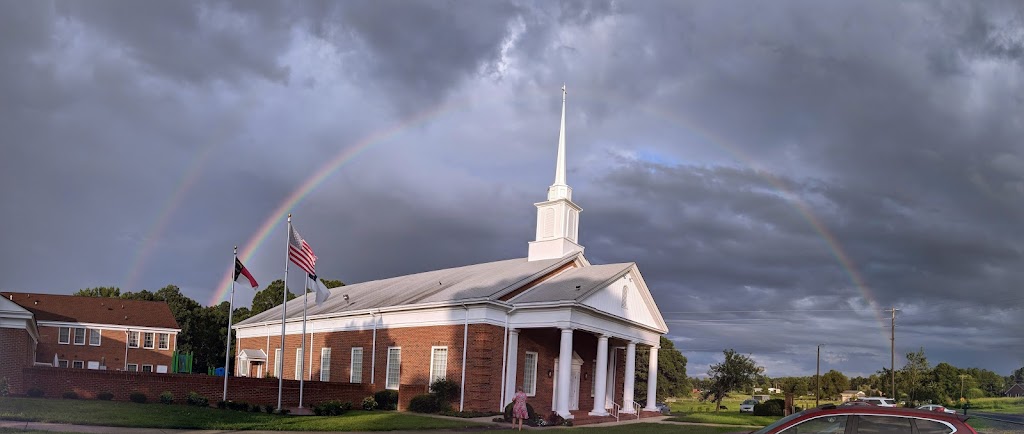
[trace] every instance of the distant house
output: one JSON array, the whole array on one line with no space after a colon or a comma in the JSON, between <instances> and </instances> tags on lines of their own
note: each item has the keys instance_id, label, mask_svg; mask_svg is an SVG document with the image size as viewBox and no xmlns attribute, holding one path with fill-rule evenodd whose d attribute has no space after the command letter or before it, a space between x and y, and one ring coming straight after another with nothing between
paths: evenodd
<instances>
[{"instance_id":1,"label":"distant house","mask_svg":"<svg viewBox=\"0 0 1024 434\"><path fill-rule=\"evenodd\" d=\"M31 293L1 292L3 299L0 309L0 321L4 350L11 348L10 339L19 349L14 351L17 361L25 359L24 363L9 364L6 350L1 364L9 366L9 372L0 372L0 375L20 376L20 366L47 365L68 368L135 371L164 373L169 372L176 345L177 334L181 331L167 304L163 302Z\"/></svg>"},{"instance_id":2,"label":"distant house","mask_svg":"<svg viewBox=\"0 0 1024 434\"><path fill-rule=\"evenodd\" d=\"M1017 383L1010 387L1004 394L1004 396L1009 397L1024 397L1024 388L1021 384Z\"/></svg>"},{"instance_id":3,"label":"distant house","mask_svg":"<svg viewBox=\"0 0 1024 434\"><path fill-rule=\"evenodd\" d=\"M866 397L866 395L863 391L855 390L846 390L841 392L841 401L846 402L851 400L858 399Z\"/></svg>"}]
</instances>

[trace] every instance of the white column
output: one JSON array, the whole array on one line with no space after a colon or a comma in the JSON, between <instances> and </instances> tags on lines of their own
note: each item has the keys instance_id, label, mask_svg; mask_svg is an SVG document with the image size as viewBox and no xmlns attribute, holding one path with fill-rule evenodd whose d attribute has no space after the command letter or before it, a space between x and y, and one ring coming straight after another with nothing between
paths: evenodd
<instances>
[{"instance_id":1,"label":"white column","mask_svg":"<svg viewBox=\"0 0 1024 434\"><path fill-rule=\"evenodd\" d=\"M635 362L636 354L635 355L636 343L631 341L627 344L625 357L624 388L624 395L622 411L630 414L634 413L633 403L634 399Z\"/></svg>"},{"instance_id":2,"label":"white column","mask_svg":"<svg viewBox=\"0 0 1024 434\"><path fill-rule=\"evenodd\" d=\"M616 383L617 355L617 348L609 348L608 366L606 374L606 406L610 407L612 402L618 402L614 399L616 398L615 387Z\"/></svg>"},{"instance_id":3,"label":"white column","mask_svg":"<svg viewBox=\"0 0 1024 434\"><path fill-rule=\"evenodd\" d=\"M599 335L598 342L596 359L594 404L593 411L589 412L590 415L601 416L608 416L606 409L605 402L600 398L606 395L607 380L606 376L596 374L607 370L608 352L608 337L605 335Z\"/></svg>"},{"instance_id":4,"label":"white column","mask_svg":"<svg viewBox=\"0 0 1024 434\"><path fill-rule=\"evenodd\" d=\"M503 402L503 407L513 400L516 388L518 349L518 340L519 330L515 329L510 329L509 331L507 368L505 382L505 399Z\"/></svg>"},{"instance_id":5,"label":"white column","mask_svg":"<svg viewBox=\"0 0 1024 434\"><path fill-rule=\"evenodd\" d=\"M571 378L572 349L573 331L570 327L561 329L559 364L557 373L558 377L558 388L556 392L557 397L556 406L556 412L562 417L567 419L572 417L569 408L570 387L572 383Z\"/></svg>"},{"instance_id":6,"label":"white column","mask_svg":"<svg viewBox=\"0 0 1024 434\"><path fill-rule=\"evenodd\" d=\"M647 404L643 411L658 411L655 400L656 400L657 375L658 361L658 346L651 346L650 351L647 389Z\"/></svg>"}]
</instances>

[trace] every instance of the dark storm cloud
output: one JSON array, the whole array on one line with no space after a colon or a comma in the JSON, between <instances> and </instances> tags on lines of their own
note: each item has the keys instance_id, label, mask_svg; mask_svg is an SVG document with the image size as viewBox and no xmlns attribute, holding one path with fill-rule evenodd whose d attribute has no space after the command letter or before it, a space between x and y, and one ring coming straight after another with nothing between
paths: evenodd
<instances>
[{"instance_id":1,"label":"dark storm cloud","mask_svg":"<svg viewBox=\"0 0 1024 434\"><path fill-rule=\"evenodd\" d=\"M363 146L293 208L298 227L317 250L324 275L351 282L524 255L534 232L534 207L552 180L561 83L568 84L569 181L582 208L580 240L593 263L636 261L670 324L670 336L690 359L690 374L701 374L724 347L751 354L775 376L813 372L815 345L824 341L828 367L866 375L888 364L887 306L899 306L897 353L926 349L931 360L986 367L1006 375L1023 357L1020 286L1024 256L1024 151L1021 118L1021 8L1017 3L907 2L777 2L772 4L648 2L240 2L118 2L1 2L0 10L0 129L3 133L0 212L17 220L1 229L2 289L68 292L87 286L130 285L123 290L155 289L172 282L205 304L216 290L230 246L250 242L269 215L333 157ZM247 264L263 284L280 277L283 223L278 222Z\"/></svg>"}]
</instances>

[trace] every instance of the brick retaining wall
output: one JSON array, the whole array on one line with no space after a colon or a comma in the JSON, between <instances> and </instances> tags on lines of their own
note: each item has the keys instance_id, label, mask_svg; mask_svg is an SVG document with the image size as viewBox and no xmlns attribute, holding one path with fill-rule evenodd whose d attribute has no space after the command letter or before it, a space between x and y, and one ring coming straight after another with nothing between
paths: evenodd
<instances>
[{"instance_id":1,"label":"brick retaining wall","mask_svg":"<svg viewBox=\"0 0 1024 434\"><path fill-rule=\"evenodd\" d=\"M146 394L149 402L159 402L159 395L165 391L173 392L176 402L183 402L190 392L194 391L209 399L212 404L220 400L223 394L223 377L194 374L166 374L43 367L30 367L22 369L25 384L41 389L46 397L60 397L64 392L73 391L83 398L92 399L100 392L110 391L114 394L114 400L128 401L130 393L138 391ZM315 404L330 400L350 401L357 408L365 397L373 395L372 385L307 381L304 385L304 405ZM228 395L229 400L265 405L276 405L278 393L278 380L240 377L230 377ZM286 407L298 406L299 392L299 380L283 380L282 405Z\"/></svg>"}]
</instances>

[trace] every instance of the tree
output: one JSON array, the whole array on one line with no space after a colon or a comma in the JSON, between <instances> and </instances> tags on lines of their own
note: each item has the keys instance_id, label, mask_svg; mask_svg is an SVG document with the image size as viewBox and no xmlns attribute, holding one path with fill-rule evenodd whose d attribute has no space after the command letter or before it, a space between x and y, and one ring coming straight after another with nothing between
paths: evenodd
<instances>
[{"instance_id":1,"label":"tree","mask_svg":"<svg viewBox=\"0 0 1024 434\"><path fill-rule=\"evenodd\" d=\"M923 348L920 348L918 352L910 353L906 355L907 361L906 365L899 371L900 386L899 390L907 394L910 401L918 401L925 397L926 390L931 386L930 375L930 368L926 357Z\"/></svg>"},{"instance_id":2,"label":"tree","mask_svg":"<svg viewBox=\"0 0 1024 434\"><path fill-rule=\"evenodd\" d=\"M803 378L794 377L783 380L781 384L783 392L792 394L797 397L806 395L808 393L807 386L807 381Z\"/></svg>"},{"instance_id":3,"label":"tree","mask_svg":"<svg viewBox=\"0 0 1024 434\"><path fill-rule=\"evenodd\" d=\"M321 281L327 289L344 286L346 285L340 280L322 279L321 279L320 278Z\"/></svg>"},{"instance_id":4,"label":"tree","mask_svg":"<svg viewBox=\"0 0 1024 434\"><path fill-rule=\"evenodd\" d=\"M658 373L656 395L657 400L662 400L667 397L676 397L689 396L690 385L686 375L686 368L687 360L674 346L672 341L663 336L660 340L660 348L658 352ZM641 349L636 351L634 397L644 399L647 395L647 384L649 371L649 349Z\"/></svg>"},{"instance_id":5,"label":"tree","mask_svg":"<svg viewBox=\"0 0 1024 434\"><path fill-rule=\"evenodd\" d=\"M284 289L284 281L279 279L274 281L261 291L257 292L252 301L251 315L254 316L265 311L282 304L282 292ZM289 300L297 298L290 290L287 295Z\"/></svg>"},{"instance_id":6,"label":"tree","mask_svg":"<svg viewBox=\"0 0 1024 434\"><path fill-rule=\"evenodd\" d=\"M757 375L763 372L763 368L757 366L751 358L737 353L731 349L723 351L725 358L722 363L711 365L708 375L712 382L709 388L702 393L701 400L712 399L716 404L716 412L720 409L721 401L731 392L754 384Z\"/></svg>"},{"instance_id":7,"label":"tree","mask_svg":"<svg viewBox=\"0 0 1024 434\"><path fill-rule=\"evenodd\" d=\"M100 297L116 298L120 297L120 289L116 287L98 287L94 288L90 288L82 289L73 294L75 296Z\"/></svg>"},{"instance_id":8,"label":"tree","mask_svg":"<svg viewBox=\"0 0 1024 434\"><path fill-rule=\"evenodd\" d=\"M843 391L849 390L850 382L846 376L840 372L835 370L831 370L821 377L821 388L823 397L834 398L840 396Z\"/></svg>"}]
</instances>

